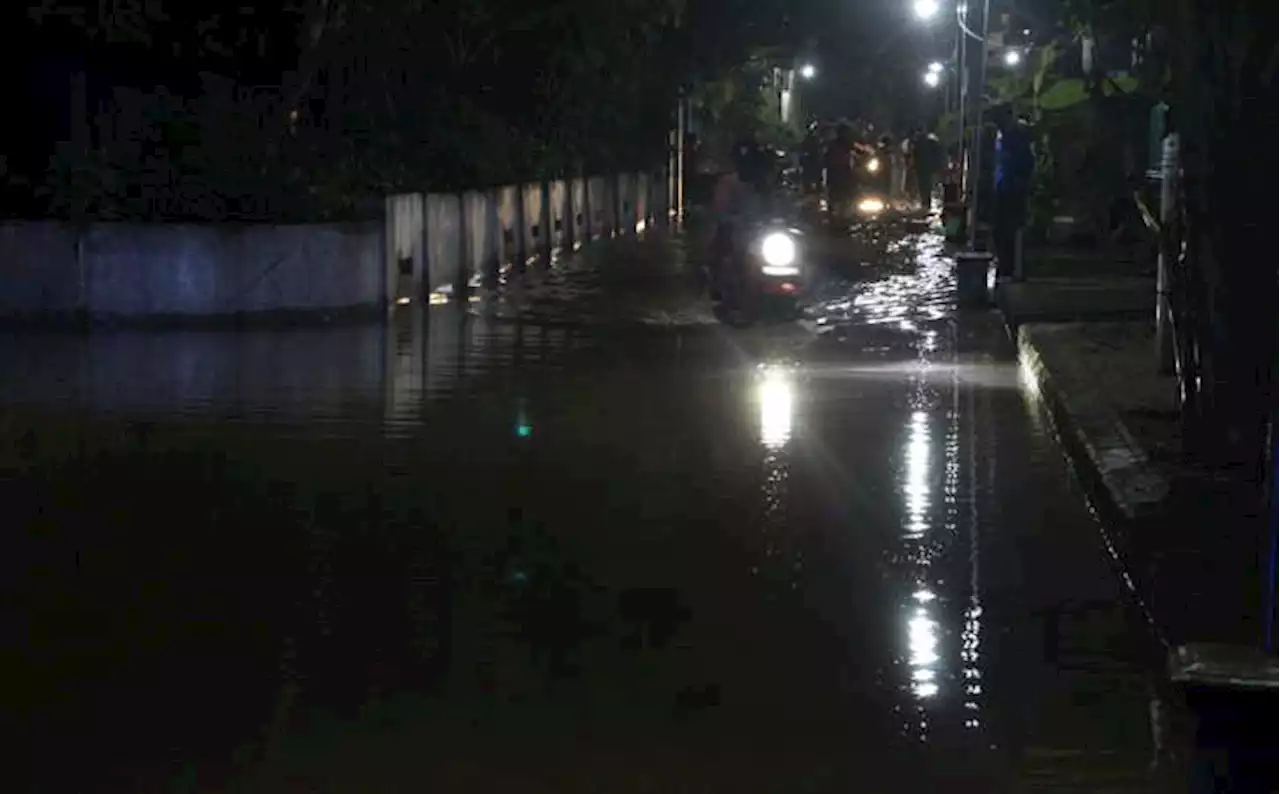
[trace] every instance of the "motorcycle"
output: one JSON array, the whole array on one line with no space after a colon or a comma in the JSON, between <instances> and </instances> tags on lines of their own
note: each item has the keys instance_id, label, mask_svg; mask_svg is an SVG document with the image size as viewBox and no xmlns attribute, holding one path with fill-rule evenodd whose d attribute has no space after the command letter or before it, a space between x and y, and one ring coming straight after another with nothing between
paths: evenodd
<instances>
[{"instance_id":1,"label":"motorcycle","mask_svg":"<svg viewBox=\"0 0 1280 794\"><path fill-rule=\"evenodd\" d=\"M854 201L854 207L857 217L864 220L874 219L884 214L888 207L887 193L882 189L883 177L882 170L887 166L878 155L868 156L862 166L866 176L864 184L860 186Z\"/></svg>"},{"instance_id":2,"label":"motorcycle","mask_svg":"<svg viewBox=\"0 0 1280 794\"><path fill-rule=\"evenodd\" d=\"M850 220L868 221L880 218L890 207L888 192L884 187L887 164L879 155L857 152L854 157L854 167L860 174L853 192L840 199L830 198L827 209L829 223L838 233L844 233Z\"/></svg>"},{"instance_id":3,"label":"motorcycle","mask_svg":"<svg viewBox=\"0 0 1280 794\"><path fill-rule=\"evenodd\" d=\"M726 323L739 326L747 326L763 319L793 320L800 314L800 299L803 295L807 265L804 255L802 232L779 218L754 226L746 236L749 244L728 256L719 269L719 278L713 281L713 297L717 316Z\"/></svg>"}]
</instances>

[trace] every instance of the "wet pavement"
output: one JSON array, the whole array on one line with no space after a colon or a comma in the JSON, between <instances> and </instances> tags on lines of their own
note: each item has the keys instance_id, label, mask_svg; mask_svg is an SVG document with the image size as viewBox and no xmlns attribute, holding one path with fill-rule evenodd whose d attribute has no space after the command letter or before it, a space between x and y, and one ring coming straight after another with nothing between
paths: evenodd
<instances>
[{"instance_id":1,"label":"wet pavement","mask_svg":"<svg viewBox=\"0 0 1280 794\"><path fill-rule=\"evenodd\" d=\"M479 300L472 315L436 305L401 312L389 326L244 333L188 332L5 336L0 495L5 505L3 694L10 736L21 736L11 791L482 791L735 792L1152 791L1153 696L1123 596L1102 550L1098 532L994 316L956 312L950 265L936 233L890 229L838 249L803 321L736 331L713 323L673 242L632 243L543 279L557 299Z\"/></svg>"}]
</instances>

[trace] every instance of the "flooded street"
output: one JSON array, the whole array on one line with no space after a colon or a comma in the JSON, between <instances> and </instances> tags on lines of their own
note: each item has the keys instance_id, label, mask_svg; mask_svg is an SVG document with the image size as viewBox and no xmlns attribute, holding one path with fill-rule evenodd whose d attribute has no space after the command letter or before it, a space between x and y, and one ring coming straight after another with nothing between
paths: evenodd
<instances>
[{"instance_id":1,"label":"flooded street","mask_svg":"<svg viewBox=\"0 0 1280 794\"><path fill-rule=\"evenodd\" d=\"M669 244L647 243L615 255L646 273L644 290L597 276L575 298L572 266L553 286L565 293L557 315L413 306L386 327L358 326L288 331L7 335L0 343L5 522L2 686L22 782L8 791L482 792L733 792L1146 791L1153 752L1149 692L1096 527L994 315L955 310L951 264L935 232L895 230L871 239L825 276L803 321L737 330L714 323ZM602 322L599 307L625 291L628 323Z\"/></svg>"}]
</instances>

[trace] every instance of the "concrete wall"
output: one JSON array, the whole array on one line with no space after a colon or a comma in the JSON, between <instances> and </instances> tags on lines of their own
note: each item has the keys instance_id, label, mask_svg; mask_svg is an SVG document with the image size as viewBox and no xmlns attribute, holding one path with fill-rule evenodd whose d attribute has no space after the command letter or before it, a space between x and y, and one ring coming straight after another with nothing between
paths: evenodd
<instances>
[{"instance_id":1,"label":"concrete wall","mask_svg":"<svg viewBox=\"0 0 1280 794\"><path fill-rule=\"evenodd\" d=\"M422 261L416 258L411 271L422 275L412 282L414 291L449 293L461 282L473 287L497 280L504 269L546 265L571 245L575 248L592 239L641 232L659 218L668 216L665 173L638 173L507 186L461 194L403 194L387 198L388 240L395 240L395 253L387 255L397 261L420 248ZM412 298L408 291L396 294Z\"/></svg>"},{"instance_id":2,"label":"concrete wall","mask_svg":"<svg viewBox=\"0 0 1280 794\"><path fill-rule=\"evenodd\" d=\"M425 231L429 229L433 233L425 234L426 242L427 277L423 286L428 292L456 281L460 270L464 268L463 258L463 198L457 195L447 194L428 194L425 198L425 212L422 222Z\"/></svg>"},{"instance_id":3,"label":"concrete wall","mask_svg":"<svg viewBox=\"0 0 1280 794\"><path fill-rule=\"evenodd\" d=\"M56 317L81 312L100 318L211 316L261 312L330 310L380 306L386 296L382 224L256 226L227 224L93 223L81 228L49 221L0 224L0 319Z\"/></svg>"},{"instance_id":4,"label":"concrete wall","mask_svg":"<svg viewBox=\"0 0 1280 794\"><path fill-rule=\"evenodd\" d=\"M0 222L0 318L73 313L83 308L83 287L77 252L77 236L69 225L53 222L18 222Z\"/></svg>"},{"instance_id":5,"label":"concrete wall","mask_svg":"<svg viewBox=\"0 0 1280 794\"><path fill-rule=\"evenodd\" d=\"M416 220L426 211L423 194L400 194L386 198L385 210L386 230L386 269L391 298L411 297L422 293L425 275L423 268L426 241L421 223Z\"/></svg>"},{"instance_id":6,"label":"concrete wall","mask_svg":"<svg viewBox=\"0 0 1280 794\"><path fill-rule=\"evenodd\" d=\"M242 225L232 224L97 223L79 227L53 221L0 223L0 322L82 314L105 319L209 317L272 312L378 308L497 279L506 267L547 266L563 249L603 237L638 233L656 218L670 216L664 173L619 175L508 186L459 194L401 194L385 198L385 221L359 224Z\"/></svg>"},{"instance_id":7,"label":"concrete wall","mask_svg":"<svg viewBox=\"0 0 1280 794\"><path fill-rule=\"evenodd\" d=\"M235 226L168 224L94 224L87 230L83 253L87 261L89 308L92 314L111 316L172 315L212 315L286 310L317 310L380 305L384 298L383 251L380 224L357 226L303 225L279 226Z\"/></svg>"}]
</instances>

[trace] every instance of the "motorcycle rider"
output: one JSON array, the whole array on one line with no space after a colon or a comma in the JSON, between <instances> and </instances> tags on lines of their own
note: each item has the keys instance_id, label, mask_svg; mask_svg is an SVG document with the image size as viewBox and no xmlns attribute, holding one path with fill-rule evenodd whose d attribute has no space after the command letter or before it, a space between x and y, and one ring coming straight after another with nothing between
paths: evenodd
<instances>
[{"instance_id":1,"label":"motorcycle rider","mask_svg":"<svg viewBox=\"0 0 1280 794\"><path fill-rule=\"evenodd\" d=\"M873 157L879 162L879 169L870 181L874 188L881 193L886 202L891 199L893 192L892 188L894 175L893 162L893 144L891 134L885 133L880 136L876 143Z\"/></svg>"},{"instance_id":2,"label":"motorcycle rider","mask_svg":"<svg viewBox=\"0 0 1280 794\"><path fill-rule=\"evenodd\" d=\"M765 167L761 150L751 138L743 138L734 146L731 157L732 170L719 178L715 187L711 208L713 219L713 229L710 250L711 273L713 285L724 275L726 265L734 263L741 259L736 255L742 250L743 238L753 221L765 211Z\"/></svg>"},{"instance_id":3,"label":"motorcycle rider","mask_svg":"<svg viewBox=\"0 0 1280 794\"><path fill-rule=\"evenodd\" d=\"M819 127L816 123L811 124L801 146L800 157L803 185L805 191L809 193L815 192L820 188L822 179L822 143Z\"/></svg>"},{"instance_id":4,"label":"motorcycle rider","mask_svg":"<svg viewBox=\"0 0 1280 794\"><path fill-rule=\"evenodd\" d=\"M837 127L835 138L828 145L824 159L826 178L828 212L835 218L845 217L856 190L856 176L853 162L855 143L852 127L843 123Z\"/></svg>"},{"instance_id":5,"label":"motorcycle rider","mask_svg":"<svg viewBox=\"0 0 1280 794\"><path fill-rule=\"evenodd\" d=\"M945 149L936 135L919 129L913 140L912 146L916 196L922 209L928 211L932 209L933 192L939 174L944 170L946 163L946 154Z\"/></svg>"}]
</instances>

